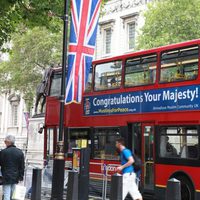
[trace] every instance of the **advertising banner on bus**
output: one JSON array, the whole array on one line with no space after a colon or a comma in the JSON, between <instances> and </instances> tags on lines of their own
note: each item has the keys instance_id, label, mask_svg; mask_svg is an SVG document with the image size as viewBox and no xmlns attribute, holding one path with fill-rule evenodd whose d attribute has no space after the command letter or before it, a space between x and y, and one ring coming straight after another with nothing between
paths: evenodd
<instances>
[{"instance_id":1,"label":"advertising banner on bus","mask_svg":"<svg viewBox=\"0 0 200 200\"><path fill-rule=\"evenodd\" d=\"M200 98L199 93L200 89L200 85L192 85L194 86L189 86L169 88L160 89L152 90L138 91L113 94L100 95L84 97L84 115L87 116L102 115L125 114L134 114L141 113L160 112L180 111L191 110L200 110Z\"/></svg>"}]
</instances>

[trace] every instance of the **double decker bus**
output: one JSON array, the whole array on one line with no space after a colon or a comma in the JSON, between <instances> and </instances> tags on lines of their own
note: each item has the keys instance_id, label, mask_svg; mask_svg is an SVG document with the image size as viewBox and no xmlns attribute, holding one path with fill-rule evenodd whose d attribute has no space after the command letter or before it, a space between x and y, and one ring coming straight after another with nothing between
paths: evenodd
<instances>
[{"instance_id":1,"label":"double decker bus","mask_svg":"<svg viewBox=\"0 0 200 200\"><path fill-rule=\"evenodd\" d=\"M200 97L199 54L200 40L194 40L177 44L126 54L119 56L94 61L81 104L71 104L65 106L65 117L64 121L65 131L64 135L65 141L65 151L67 167L70 166L72 151L73 147L82 147L89 146L91 149L90 172L94 174L103 173L105 168L109 174L115 173L116 165L119 164L119 157L115 150L115 139L120 136L124 137L126 142L126 146L139 155L143 162L140 185L144 195L150 195L159 200L165 199L165 193L168 179L175 178L181 181L181 191L183 200L195 200L200 199L200 136ZM45 159L50 159L55 151L55 146L57 138L59 119L59 102L61 75L61 70L57 69L52 75L49 95L46 100L45 129Z\"/></svg>"}]
</instances>

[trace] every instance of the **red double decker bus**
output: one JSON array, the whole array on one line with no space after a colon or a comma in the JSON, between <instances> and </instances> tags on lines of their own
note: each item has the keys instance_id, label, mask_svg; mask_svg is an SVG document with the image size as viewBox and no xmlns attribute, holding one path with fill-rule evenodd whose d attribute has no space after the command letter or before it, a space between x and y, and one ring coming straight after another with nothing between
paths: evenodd
<instances>
[{"instance_id":1,"label":"red double decker bus","mask_svg":"<svg viewBox=\"0 0 200 200\"><path fill-rule=\"evenodd\" d=\"M124 137L127 146L138 154L142 159L143 164L140 184L144 195L151 195L160 200L165 198L165 193L167 182L170 178L175 178L181 181L181 191L183 200L189 200L200 199L200 144L200 97L199 54L200 40L195 40L177 44L157 48L94 61L81 105L71 104L65 106L65 118L64 122L65 130L66 164L68 168L71 161L71 157L73 147L82 147L89 146L91 150L90 170L93 175L105 172L109 174L115 173L116 166L119 162L119 157L115 150L115 139L120 136ZM45 129L45 159L49 158L54 151L57 138L57 132L59 121L59 95L61 74L60 70L55 70L51 78L50 92L46 102ZM94 179L99 180L98 176L93 176ZM48 139L52 136L52 140Z\"/></svg>"}]
</instances>

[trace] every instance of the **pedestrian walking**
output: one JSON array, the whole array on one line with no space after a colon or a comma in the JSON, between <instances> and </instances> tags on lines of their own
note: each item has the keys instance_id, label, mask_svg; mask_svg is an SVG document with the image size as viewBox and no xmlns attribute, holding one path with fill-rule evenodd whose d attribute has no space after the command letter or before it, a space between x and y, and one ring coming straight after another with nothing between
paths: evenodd
<instances>
[{"instance_id":1,"label":"pedestrian walking","mask_svg":"<svg viewBox=\"0 0 200 200\"><path fill-rule=\"evenodd\" d=\"M117 169L117 171L122 173L123 175L123 200L125 199L128 194L129 193L134 200L142 200L142 196L138 189L138 188L136 184L136 174L135 174L133 165L134 161L133 155L131 151L125 147L125 143L123 138L118 138L116 141L116 148L120 151L121 167L120 165Z\"/></svg>"},{"instance_id":2,"label":"pedestrian walking","mask_svg":"<svg viewBox=\"0 0 200 200\"><path fill-rule=\"evenodd\" d=\"M15 146L15 137L11 135L7 135L4 141L6 146L6 148L0 152L0 163L3 179L3 200L10 200L12 196L12 194L15 188L15 186L18 182L23 181L24 173L24 155L22 151Z\"/></svg>"}]
</instances>

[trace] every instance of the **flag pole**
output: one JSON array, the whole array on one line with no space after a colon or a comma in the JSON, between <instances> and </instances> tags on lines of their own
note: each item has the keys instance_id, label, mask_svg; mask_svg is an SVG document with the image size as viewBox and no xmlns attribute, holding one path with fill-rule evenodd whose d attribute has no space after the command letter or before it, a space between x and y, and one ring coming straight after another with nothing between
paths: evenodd
<instances>
[{"instance_id":1,"label":"flag pole","mask_svg":"<svg viewBox=\"0 0 200 200\"><path fill-rule=\"evenodd\" d=\"M67 44L68 24L68 0L65 0L64 7L64 13L63 20L64 24L63 37L63 42L62 63L62 72L61 87L60 106L60 110L59 131L59 135L58 140L56 146L56 151L54 159L53 168L52 186L51 195L51 200L63 200L64 177L64 169L65 165L64 154L64 143L63 139L64 131L64 116L65 96L65 82L66 76L67 56Z\"/></svg>"}]
</instances>

